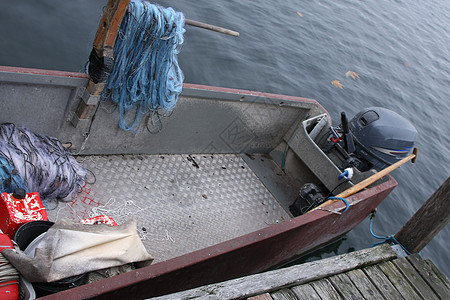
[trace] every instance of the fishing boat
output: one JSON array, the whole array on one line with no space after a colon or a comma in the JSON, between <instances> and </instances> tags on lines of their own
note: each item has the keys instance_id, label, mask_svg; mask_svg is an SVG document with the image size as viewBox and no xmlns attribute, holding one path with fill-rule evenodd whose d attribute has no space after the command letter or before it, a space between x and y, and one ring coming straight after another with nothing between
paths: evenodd
<instances>
[{"instance_id":1,"label":"fishing boat","mask_svg":"<svg viewBox=\"0 0 450 300\"><path fill-rule=\"evenodd\" d=\"M305 98L243 90L184 83L177 105L170 116L148 115L136 131L130 132L118 128L119 117L110 101L95 101L98 85L89 74L13 67L0 67L1 123L7 122L56 138L67 145L80 163L95 176L70 202L60 202L47 211L50 221L65 217L79 220L92 216L93 212L111 215L119 223L132 218L136 220L145 247L155 259L151 265L46 296L50 299L75 299L148 298L260 272L283 265L302 255L340 238L369 216L397 185L396 181L385 169L414 158L415 154L409 155L413 141L410 135L402 139L390 134L385 140L403 150L395 153L376 153L366 135L357 136L358 123L364 129L373 128L389 119L392 126L401 126L387 110L372 108L366 110L348 122L342 116L342 125L333 127L330 115L316 100ZM106 9L104 18L111 20L120 12ZM118 6L126 1L110 1L111 7ZM396 131L414 131L407 126ZM115 30L112 26L105 29L109 32Z\"/></svg>"}]
</instances>

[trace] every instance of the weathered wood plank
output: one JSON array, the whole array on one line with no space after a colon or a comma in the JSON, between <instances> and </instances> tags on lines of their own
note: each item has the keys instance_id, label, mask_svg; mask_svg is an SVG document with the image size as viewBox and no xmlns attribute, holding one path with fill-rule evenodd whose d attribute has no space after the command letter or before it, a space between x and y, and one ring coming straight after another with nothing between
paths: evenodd
<instances>
[{"instance_id":1,"label":"weathered wood plank","mask_svg":"<svg viewBox=\"0 0 450 300\"><path fill-rule=\"evenodd\" d=\"M386 276L381 270L378 266L370 266L363 269L364 273L369 277L372 282L386 299L402 299L402 296L396 289Z\"/></svg>"},{"instance_id":2,"label":"weathered wood plank","mask_svg":"<svg viewBox=\"0 0 450 300\"><path fill-rule=\"evenodd\" d=\"M346 274L350 279L362 295L363 295L364 299L382 299L382 295L380 293L370 280L366 275L361 269L356 269L351 271L346 273Z\"/></svg>"},{"instance_id":3,"label":"weathered wood plank","mask_svg":"<svg viewBox=\"0 0 450 300\"><path fill-rule=\"evenodd\" d=\"M434 272L428 264L424 262L418 254L414 254L407 257L407 259L414 267L422 277L428 284L437 295L441 299L450 299L450 291Z\"/></svg>"},{"instance_id":4,"label":"weathered wood plank","mask_svg":"<svg viewBox=\"0 0 450 300\"><path fill-rule=\"evenodd\" d=\"M450 218L450 205L448 205L448 201L450 198L450 176L441 186L399 231L395 236L399 243L412 253L416 253L422 250L433 238L440 230L446 226Z\"/></svg>"},{"instance_id":5,"label":"weathered wood plank","mask_svg":"<svg viewBox=\"0 0 450 300\"><path fill-rule=\"evenodd\" d=\"M321 300L321 298L316 292L312 286L308 284L305 284L297 286L291 288L292 292L296 295L298 299L305 300Z\"/></svg>"},{"instance_id":6,"label":"weathered wood plank","mask_svg":"<svg viewBox=\"0 0 450 300\"><path fill-rule=\"evenodd\" d=\"M330 283L328 279L325 278L321 280L314 281L310 283L322 300L338 300L342 299L331 283Z\"/></svg>"},{"instance_id":7,"label":"weathered wood plank","mask_svg":"<svg viewBox=\"0 0 450 300\"><path fill-rule=\"evenodd\" d=\"M275 300L298 300L298 299L294 293L294 292L289 289L285 288L272 293L271 292L271 297Z\"/></svg>"},{"instance_id":8,"label":"weathered wood plank","mask_svg":"<svg viewBox=\"0 0 450 300\"><path fill-rule=\"evenodd\" d=\"M412 300L418 300L422 299L416 291L402 274L394 265L392 262L386 262L379 264L380 270L384 273L394 286L405 299Z\"/></svg>"},{"instance_id":9,"label":"weathered wood plank","mask_svg":"<svg viewBox=\"0 0 450 300\"><path fill-rule=\"evenodd\" d=\"M331 282L340 295L345 299L360 300L364 299L362 295L355 286L350 279L345 273L341 273L343 274L337 274L333 276L329 277L330 282Z\"/></svg>"},{"instance_id":10,"label":"weathered wood plank","mask_svg":"<svg viewBox=\"0 0 450 300\"><path fill-rule=\"evenodd\" d=\"M399 258L393 261L394 264L399 270L407 279L419 294L422 298L427 299L438 299L438 298L422 277L417 272L414 268L408 261L406 258Z\"/></svg>"},{"instance_id":11,"label":"weathered wood plank","mask_svg":"<svg viewBox=\"0 0 450 300\"><path fill-rule=\"evenodd\" d=\"M450 282L448 278L442 271L438 269L434 263L430 260L429 259L425 259L425 261L431 268L434 272L441 280L446 287L450 289Z\"/></svg>"},{"instance_id":12,"label":"weathered wood plank","mask_svg":"<svg viewBox=\"0 0 450 300\"><path fill-rule=\"evenodd\" d=\"M193 294L198 297L201 295L213 295L219 299L228 299L243 298L261 294L285 287L293 286L324 278L339 273L393 259L397 257L395 252L389 245L385 244L376 247L336 256L321 260L307 263L286 268L248 276L220 283L209 285L194 289L160 297L157 299L191 299Z\"/></svg>"},{"instance_id":13,"label":"weathered wood plank","mask_svg":"<svg viewBox=\"0 0 450 300\"><path fill-rule=\"evenodd\" d=\"M265 293L260 295L259 295L248 298L246 299L249 300L273 300L273 299L270 295L269 293Z\"/></svg>"}]
</instances>

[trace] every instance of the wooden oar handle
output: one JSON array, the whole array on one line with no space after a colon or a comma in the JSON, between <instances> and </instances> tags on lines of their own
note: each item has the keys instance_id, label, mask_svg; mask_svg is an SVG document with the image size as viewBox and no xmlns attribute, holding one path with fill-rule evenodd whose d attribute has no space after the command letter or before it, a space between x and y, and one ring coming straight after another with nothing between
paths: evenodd
<instances>
[{"instance_id":1,"label":"wooden oar handle","mask_svg":"<svg viewBox=\"0 0 450 300\"><path fill-rule=\"evenodd\" d=\"M406 157L401 160L382 170L364 180L335 196L338 198L345 198L350 196L358 192L380 179L391 172L410 160L414 163L417 157L418 149L414 147L413 153L407 157ZM330 199L320 205L311 211L329 205L340 200Z\"/></svg>"}]
</instances>

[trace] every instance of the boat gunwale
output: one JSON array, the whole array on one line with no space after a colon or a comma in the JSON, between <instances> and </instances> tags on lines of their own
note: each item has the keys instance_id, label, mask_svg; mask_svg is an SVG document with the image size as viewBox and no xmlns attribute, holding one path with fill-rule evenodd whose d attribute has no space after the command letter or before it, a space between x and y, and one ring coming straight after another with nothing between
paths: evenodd
<instances>
[{"instance_id":1,"label":"boat gunwale","mask_svg":"<svg viewBox=\"0 0 450 300\"><path fill-rule=\"evenodd\" d=\"M64 77L75 78L82 78L89 79L89 75L85 73L74 72L64 71L50 70L44 69L26 68L20 67L0 66L0 72L18 73L23 74L31 74L35 75L54 76Z\"/></svg>"},{"instance_id":2,"label":"boat gunwale","mask_svg":"<svg viewBox=\"0 0 450 300\"><path fill-rule=\"evenodd\" d=\"M307 103L319 106L321 109L329 115L326 109L316 100L309 98L279 94L256 91L242 89L230 88L208 85L188 83L183 83L183 88L190 90L197 90L226 93L230 94L247 95L257 97L269 98L282 100ZM0 72L9 73L26 74L48 76L88 79L90 78L89 74L85 73L65 71L50 70L46 69L20 67L0 66ZM183 91L181 95L183 97Z\"/></svg>"}]
</instances>

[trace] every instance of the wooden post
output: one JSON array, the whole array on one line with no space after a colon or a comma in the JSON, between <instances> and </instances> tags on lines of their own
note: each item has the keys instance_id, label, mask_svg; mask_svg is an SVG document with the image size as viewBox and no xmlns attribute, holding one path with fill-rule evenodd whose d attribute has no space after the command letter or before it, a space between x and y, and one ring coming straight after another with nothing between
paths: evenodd
<instances>
[{"instance_id":1,"label":"wooden post","mask_svg":"<svg viewBox=\"0 0 450 300\"><path fill-rule=\"evenodd\" d=\"M409 252L414 253L420 252L433 238L437 233L447 225L450 217L450 176L441 186L426 202L400 230L395 236L398 242L406 248Z\"/></svg>"},{"instance_id":2,"label":"wooden post","mask_svg":"<svg viewBox=\"0 0 450 300\"><path fill-rule=\"evenodd\" d=\"M80 92L80 102L72 119L72 124L76 127L81 120L89 120L94 107L97 105L102 92L106 84L108 76L107 68L112 68L113 60L113 50L115 42L123 17L127 10L130 0L109 0L107 5L104 9L103 15L99 25L93 45L93 49L90 56L90 64L89 69L90 81L85 91Z\"/></svg>"}]
</instances>

